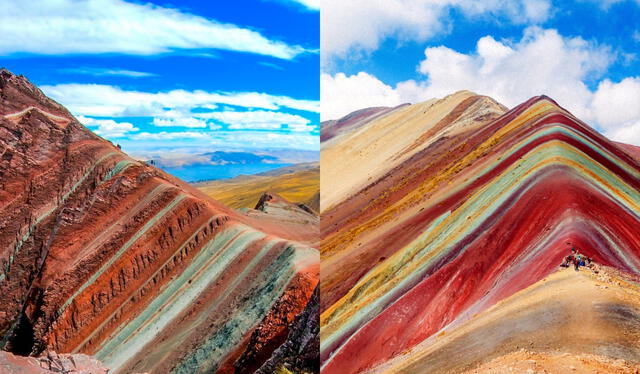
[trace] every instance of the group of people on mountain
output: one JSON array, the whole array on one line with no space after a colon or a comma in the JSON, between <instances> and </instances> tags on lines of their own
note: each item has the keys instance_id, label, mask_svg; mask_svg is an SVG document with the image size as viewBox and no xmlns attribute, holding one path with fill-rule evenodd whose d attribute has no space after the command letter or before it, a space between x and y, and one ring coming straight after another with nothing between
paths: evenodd
<instances>
[{"instance_id":1,"label":"group of people on mountain","mask_svg":"<svg viewBox=\"0 0 640 374\"><path fill-rule=\"evenodd\" d=\"M559 266L566 268L570 267L573 264L575 271L578 271L580 266L586 266L591 267L593 259L582 254L579 251L576 247L572 247L569 255L565 257L561 265Z\"/></svg>"}]
</instances>

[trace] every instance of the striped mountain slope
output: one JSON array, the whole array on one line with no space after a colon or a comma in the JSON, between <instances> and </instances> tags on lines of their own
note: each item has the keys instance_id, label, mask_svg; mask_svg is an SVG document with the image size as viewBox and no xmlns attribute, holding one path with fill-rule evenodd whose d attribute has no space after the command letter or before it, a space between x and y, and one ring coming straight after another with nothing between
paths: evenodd
<instances>
[{"instance_id":1,"label":"striped mountain slope","mask_svg":"<svg viewBox=\"0 0 640 374\"><path fill-rule=\"evenodd\" d=\"M453 328L464 325L473 316L546 277L555 270L572 245L598 262L635 275L640 269L640 163L631 153L597 133L546 96L535 97L507 112L492 100L463 91L440 100L409 106L368 123L352 134L325 142L322 157L328 175L343 177L348 183L323 206L321 225L322 290L321 349L322 373L356 373L370 370ZM343 162L334 168L326 161L339 148L363 157L350 174ZM424 364L419 372L432 372ZM366 154L375 151L375 161Z\"/></svg>"},{"instance_id":2,"label":"striped mountain slope","mask_svg":"<svg viewBox=\"0 0 640 374\"><path fill-rule=\"evenodd\" d=\"M63 107L47 98L27 80L2 69L0 76L0 292L0 338L3 349L19 354L37 354L47 349L62 353L85 353L102 361L112 372L187 373L208 372L239 373L256 371L286 339L295 317L305 309L318 282L318 250L295 241L296 233L288 233L271 221L241 215L217 202L187 184L130 157L77 122ZM250 354L253 360L239 362L239 358Z\"/></svg>"},{"instance_id":3,"label":"striped mountain slope","mask_svg":"<svg viewBox=\"0 0 640 374\"><path fill-rule=\"evenodd\" d=\"M555 272L476 315L464 324L447 329L371 371L378 373L404 373L409 374L425 372L436 374L460 373L471 374L544 372L555 373L615 374L634 373L640 370L639 320L640 302L640 278L597 265L593 271L588 270L576 272L572 269L565 269Z\"/></svg>"}]
</instances>

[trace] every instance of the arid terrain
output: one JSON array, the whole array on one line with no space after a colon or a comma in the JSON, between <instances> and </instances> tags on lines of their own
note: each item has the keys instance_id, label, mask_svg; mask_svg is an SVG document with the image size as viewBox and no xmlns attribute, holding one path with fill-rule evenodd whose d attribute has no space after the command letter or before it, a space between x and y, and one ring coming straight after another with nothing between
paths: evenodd
<instances>
[{"instance_id":1,"label":"arid terrain","mask_svg":"<svg viewBox=\"0 0 640 374\"><path fill-rule=\"evenodd\" d=\"M319 211L320 168L318 163L306 163L291 166L256 175L242 176L230 179L195 183L194 186L213 198L229 207L236 209L245 208L254 208L264 193L275 193L287 200L294 203L303 203L315 211Z\"/></svg>"},{"instance_id":2,"label":"arid terrain","mask_svg":"<svg viewBox=\"0 0 640 374\"><path fill-rule=\"evenodd\" d=\"M321 353L323 373L401 372L406 373L447 373L532 372L564 373L572 370L634 373L640 360L640 307L637 292L640 264L640 166L636 147L610 141L545 95L534 97L510 110L489 97L462 90L445 98L391 108L369 108L322 125L321 167ZM586 270L557 270L573 247L603 267L597 276Z\"/></svg>"},{"instance_id":3,"label":"arid terrain","mask_svg":"<svg viewBox=\"0 0 640 374\"><path fill-rule=\"evenodd\" d=\"M300 373L316 370L318 363L318 251L309 244L315 240L308 230L293 230L269 213L279 208L302 215L296 207L265 201L259 214L242 214L214 200L197 189L145 163L137 161L83 126L61 105L48 98L26 79L0 69L0 288L0 341L4 363L16 364L7 372L20 372L20 365L43 362L55 365L65 364L56 354L87 354L114 373L146 372L151 373L268 373L284 369ZM317 222L308 221L316 231Z\"/></svg>"}]
</instances>

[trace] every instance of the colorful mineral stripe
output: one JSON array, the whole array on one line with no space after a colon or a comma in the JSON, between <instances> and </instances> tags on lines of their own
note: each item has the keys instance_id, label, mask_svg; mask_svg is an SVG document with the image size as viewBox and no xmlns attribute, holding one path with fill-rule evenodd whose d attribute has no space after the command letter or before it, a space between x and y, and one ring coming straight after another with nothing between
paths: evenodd
<instances>
[{"instance_id":1,"label":"colorful mineral stripe","mask_svg":"<svg viewBox=\"0 0 640 374\"><path fill-rule=\"evenodd\" d=\"M354 130L328 139L322 146L323 159L331 159L334 151L348 149L363 154L353 171L343 164L329 165L326 174L347 181L322 209L322 278L321 352L323 373L354 373L384 369L390 360L410 359L412 348L425 347L446 331L464 325L472 317L550 275L574 246L597 262L633 274L640 274L640 163L627 151L606 139L545 96L536 97L507 112L486 98L463 91L438 101L402 107L376 117ZM397 130L414 132L410 138L421 140L413 145L393 137ZM366 154L381 153L380 160L368 161ZM430 373L426 357L419 368ZM480 112L478 108L492 108L490 115Z\"/></svg>"},{"instance_id":2,"label":"colorful mineral stripe","mask_svg":"<svg viewBox=\"0 0 640 374\"><path fill-rule=\"evenodd\" d=\"M0 146L5 162L0 163L0 263L0 342L1 348L16 353L37 355L45 351L91 355L104 363L113 373L253 372L269 361L290 360L293 353L282 354L287 340L309 326L296 323L298 316L317 328L304 310L317 310L317 298L312 299L319 278L319 252L311 246L317 243L317 217L297 206L283 201L279 211L245 214L230 209L183 182L146 163L132 159L112 144L83 127L66 109L46 97L25 78L0 69ZM317 358L310 357L304 367L318 367Z\"/></svg>"}]
</instances>

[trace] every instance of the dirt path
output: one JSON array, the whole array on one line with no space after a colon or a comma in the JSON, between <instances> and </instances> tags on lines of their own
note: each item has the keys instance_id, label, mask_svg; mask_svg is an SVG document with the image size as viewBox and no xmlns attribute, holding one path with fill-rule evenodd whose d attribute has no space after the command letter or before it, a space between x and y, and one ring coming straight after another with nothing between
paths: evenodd
<instances>
[{"instance_id":1,"label":"dirt path","mask_svg":"<svg viewBox=\"0 0 640 374\"><path fill-rule=\"evenodd\" d=\"M443 330L438 334L373 371L379 373L511 373L635 373L640 367L640 287L638 279L608 268L598 268L597 273L587 269L577 272L572 269L559 270L548 277L504 300L452 331Z\"/></svg>"}]
</instances>

